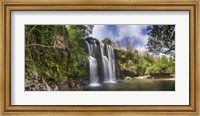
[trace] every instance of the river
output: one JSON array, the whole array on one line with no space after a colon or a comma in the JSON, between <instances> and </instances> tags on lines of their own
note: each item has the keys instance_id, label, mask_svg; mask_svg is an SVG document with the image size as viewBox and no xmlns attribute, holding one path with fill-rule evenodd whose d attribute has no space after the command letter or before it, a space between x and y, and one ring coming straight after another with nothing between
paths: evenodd
<instances>
[{"instance_id":1,"label":"river","mask_svg":"<svg viewBox=\"0 0 200 116\"><path fill-rule=\"evenodd\" d=\"M115 83L103 83L99 86L94 87L88 86L83 89L85 91L175 91L175 80L170 80L154 79L135 79L131 80L122 80L118 81Z\"/></svg>"}]
</instances>

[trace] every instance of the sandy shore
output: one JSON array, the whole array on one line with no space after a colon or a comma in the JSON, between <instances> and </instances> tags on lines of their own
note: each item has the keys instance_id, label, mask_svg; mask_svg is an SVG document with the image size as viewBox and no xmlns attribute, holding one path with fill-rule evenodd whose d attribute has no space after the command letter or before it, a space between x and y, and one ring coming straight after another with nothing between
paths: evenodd
<instances>
[{"instance_id":1,"label":"sandy shore","mask_svg":"<svg viewBox=\"0 0 200 116\"><path fill-rule=\"evenodd\" d=\"M150 76L151 75L147 75L145 76L141 76L133 78L133 79L156 79L154 78L149 78ZM162 78L155 78L159 80L159 79L162 80L175 80L175 77L169 78L164 78L160 77Z\"/></svg>"}]
</instances>

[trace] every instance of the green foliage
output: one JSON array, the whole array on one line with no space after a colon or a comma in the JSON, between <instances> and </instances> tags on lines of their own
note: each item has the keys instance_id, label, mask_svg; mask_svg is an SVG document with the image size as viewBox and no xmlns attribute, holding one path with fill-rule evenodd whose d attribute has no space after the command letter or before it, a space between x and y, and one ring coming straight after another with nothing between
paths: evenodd
<instances>
[{"instance_id":1,"label":"green foliage","mask_svg":"<svg viewBox=\"0 0 200 116\"><path fill-rule=\"evenodd\" d=\"M59 29L63 28L63 26L51 25L27 25L25 26L26 38L26 44L32 44L34 43L46 45L53 45L54 40L54 36L57 31L59 31Z\"/></svg>"},{"instance_id":2,"label":"green foliage","mask_svg":"<svg viewBox=\"0 0 200 116\"><path fill-rule=\"evenodd\" d=\"M26 61L25 66L26 64L26 69L37 71L39 75L45 78L46 77L60 78L65 77L76 79L78 77L83 77L88 74L87 73L85 66L85 65L88 61L87 60L87 55L85 50L86 46L86 42L82 39L88 34L87 26L81 25L73 25L69 26L61 25L26 25L25 28L26 36L25 34L26 39L26 43L25 56Z\"/></svg>"},{"instance_id":3,"label":"green foliage","mask_svg":"<svg viewBox=\"0 0 200 116\"><path fill-rule=\"evenodd\" d=\"M120 72L122 77L128 76L132 76L137 75L137 67L138 69L137 65L135 65L137 61L138 55L134 55L137 53L132 53L121 50L115 50L115 55L117 60L117 64L119 65Z\"/></svg>"},{"instance_id":4,"label":"green foliage","mask_svg":"<svg viewBox=\"0 0 200 116\"><path fill-rule=\"evenodd\" d=\"M171 57L170 57L168 62L168 66L167 71L169 73L173 73L174 75L175 71L175 59Z\"/></svg>"},{"instance_id":5,"label":"green foliage","mask_svg":"<svg viewBox=\"0 0 200 116\"><path fill-rule=\"evenodd\" d=\"M149 65L151 65L144 57L140 56L139 60L138 58L138 63L136 64L137 68L137 75L144 75L146 70Z\"/></svg>"},{"instance_id":6,"label":"green foliage","mask_svg":"<svg viewBox=\"0 0 200 116\"><path fill-rule=\"evenodd\" d=\"M175 72L175 59L171 57L169 58L167 58L164 54L161 58L150 55L147 51L144 55L140 55L138 52L138 51L131 52L127 52L122 50L115 50L115 54L117 61L117 63L119 67L120 73L120 77L125 77L129 76L131 77L136 76L149 75L166 74L174 74Z\"/></svg>"},{"instance_id":7,"label":"green foliage","mask_svg":"<svg viewBox=\"0 0 200 116\"><path fill-rule=\"evenodd\" d=\"M172 57L168 58L167 57L163 55L163 56L156 61L152 66L148 67L145 73L145 74L149 75L160 74L174 74L175 72L175 61Z\"/></svg>"},{"instance_id":8,"label":"green foliage","mask_svg":"<svg viewBox=\"0 0 200 116\"><path fill-rule=\"evenodd\" d=\"M83 26L79 26L73 25L71 27L70 25L68 29L69 33L69 49L67 59L68 59L67 61L68 65L67 69L68 71L68 75L71 77L85 75L86 73L86 72L84 65L84 61L86 64L87 60L87 55L85 51L86 45L85 40L84 42L83 37L85 33L84 29L86 29L87 28Z\"/></svg>"},{"instance_id":9,"label":"green foliage","mask_svg":"<svg viewBox=\"0 0 200 116\"><path fill-rule=\"evenodd\" d=\"M146 75L159 74L161 69L159 69L161 68L155 65L152 65L150 68L149 66L145 72Z\"/></svg>"}]
</instances>

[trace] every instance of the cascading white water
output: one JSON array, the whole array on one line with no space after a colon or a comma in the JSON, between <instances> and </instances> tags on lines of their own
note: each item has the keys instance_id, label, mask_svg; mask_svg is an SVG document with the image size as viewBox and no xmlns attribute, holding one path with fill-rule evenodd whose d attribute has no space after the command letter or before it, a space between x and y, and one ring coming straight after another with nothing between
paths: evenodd
<instances>
[{"instance_id":1,"label":"cascading white water","mask_svg":"<svg viewBox=\"0 0 200 116\"><path fill-rule=\"evenodd\" d=\"M96 45L94 40L94 44L90 44L86 41L88 49L89 56L88 60L89 58L89 64L90 74L89 72L90 76L90 84L88 85L93 86L99 86L98 80L97 69L97 61L94 54L94 48Z\"/></svg>"},{"instance_id":2,"label":"cascading white water","mask_svg":"<svg viewBox=\"0 0 200 116\"><path fill-rule=\"evenodd\" d=\"M100 43L100 47L102 60L104 75L104 83L115 83L116 79L115 68L115 58L113 49L110 45L106 45L102 43ZM104 48L105 46L108 54L108 56L107 58L104 54Z\"/></svg>"},{"instance_id":3,"label":"cascading white water","mask_svg":"<svg viewBox=\"0 0 200 116\"><path fill-rule=\"evenodd\" d=\"M106 45L100 42L100 49L102 61L103 74L104 78L104 83L115 83L116 79L115 68L115 59L114 52L113 48L109 45ZM89 71L90 77L90 84L88 85L93 86L98 86L100 85L98 81L99 81L99 78L97 74L98 70L97 72L97 66L98 66L95 54L95 48L97 47L95 39L92 43L88 43L86 40L88 50L89 58L88 57L89 61L89 65L90 73ZM107 55L106 57L104 49L106 49L107 53Z\"/></svg>"},{"instance_id":4,"label":"cascading white water","mask_svg":"<svg viewBox=\"0 0 200 116\"><path fill-rule=\"evenodd\" d=\"M110 77L109 76L109 68L108 64L109 64L108 58L104 55L104 44L102 43L100 43L100 47L102 60L103 67L104 77L104 83L106 79L107 80L106 78Z\"/></svg>"},{"instance_id":5,"label":"cascading white water","mask_svg":"<svg viewBox=\"0 0 200 116\"><path fill-rule=\"evenodd\" d=\"M90 86L99 86L97 72L97 62L95 58L91 56L89 56L89 60L90 74Z\"/></svg>"},{"instance_id":6,"label":"cascading white water","mask_svg":"<svg viewBox=\"0 0 200 116\"><path fill-rule=\"evenodd\" d=\"M88 42L86 41L88 52L88 53L91 57L91 48Z\"/></svg>"}]
</instances>

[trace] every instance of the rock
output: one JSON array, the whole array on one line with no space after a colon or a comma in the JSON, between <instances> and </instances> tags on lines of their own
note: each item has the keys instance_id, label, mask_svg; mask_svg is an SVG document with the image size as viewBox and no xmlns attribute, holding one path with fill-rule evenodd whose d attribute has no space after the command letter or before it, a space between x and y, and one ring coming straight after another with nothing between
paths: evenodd
<instances>
[{"instance_id":1,"label":"rock","mask_svg":"<svg viewBox=\"0 0 200 116\"><path fill-rule=\"evenodd\" d=\"M25 90L28 91L46 91L50 88L47 89L46 84L45 86L45 82L44 84L41 77L40 79L38 76L38 73L35 71L31 72L33 73L26 74L25 79ZM28 76L29 75L31 76Z\"/></svg>"},{"instance_id":2,"label":"rock","mask_svg":"<svg viewBox=\"0 0 200 116\"><path fill-rule=\"evenodd\" d=\"M38 77L38 73L35 71L32 72L33 76L33 79L37 79Z\"/></svg>"},{"instance_id":3,"label":"rock","mask_svg":"<svg viewBox=\"0 0 200 116\"><path fill-rule=\"evenodd\" d=\"M25 87L28 87L30 82L28 79L25 79Z\"/></svg>"},{"instance_id":4,"label":"rock","mask_svg":"<svg viewBox=\"0 0 200 116\"><path fill-rule=\"evenodd\" d=\"M56 85L54 89L52 90L57 91L58 91L58 87Z\"/></svg>"},{"instance_id":5,"label":"rock","mask_svg":"<svg viewBox=\"0 0 200 116\"><path fill-rule=\"evenodd\" d=\"M132 80L132 78L128 76L123 79L125 80Z\"/></svg>"},{"instance_id":6,"label":"rock","mask_svg":"<svg viewBox=\"0 0 200 116\"><path fill-rule=\"evenodd\" d=\"M45 84L47 92L48 91L52 91L52 88L47 84L45 80L43 80L44 85Z\"/></svg>"},{"instance_id":7,"label":"rock","mask_svg":"<svg viewBox=\"0 0 200 116\"><path fill-rule=\"evenodd\" d=\"M35 88L31 88L30 91L35 91L36 89Z\"/></svg>"},{"instance_id":8,"label":"rock","mask_svg":"<svg viewBox=\"0 0 200 116\"><path fill-rule=\"evenodd\" d=\"M150 75L145 75L147 76L141 76L135 78L137 79L146 79L150 78Z\"/></svg>"},{"instance_id":9,"label":"rock","mask_svg":"<svg viewBox=\"0 0 200 116\"><path fill-rule=\"evenodd\" d=\"M66 82L66 84L61 85L60 90L63 91L69 91L70 89L69 90L69 86Z\"/></svg>"},{"instance_id":10,"label":"rock","mask_svg":"<svg viewBox=\"0 0 200 116\"><path fill-rule=\"evenodd\" d=\"M72 88L74 88L75 85L73 81L70 81L69 83L69 87Z\"/></svg>"}]
</instances>

